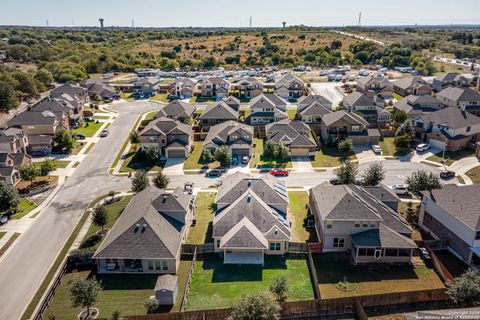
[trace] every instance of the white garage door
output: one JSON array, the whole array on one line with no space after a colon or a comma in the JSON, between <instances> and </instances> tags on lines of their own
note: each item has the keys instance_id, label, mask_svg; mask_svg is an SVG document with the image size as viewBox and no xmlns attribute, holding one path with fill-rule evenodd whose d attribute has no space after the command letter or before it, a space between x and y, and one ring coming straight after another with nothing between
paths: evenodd
<instances>
[{"instance_id":1,"label":"white garage door","mask_svg":"<svg viewBox=\"0 0 480 320\"><path fill-rule=\"evenodd\" d=\"M445 143L441 141L433 139L429 139L431 140L429 142L432 148L435 148L442 149L442 151L445 145Z\"/></svg>"}]
</instances>

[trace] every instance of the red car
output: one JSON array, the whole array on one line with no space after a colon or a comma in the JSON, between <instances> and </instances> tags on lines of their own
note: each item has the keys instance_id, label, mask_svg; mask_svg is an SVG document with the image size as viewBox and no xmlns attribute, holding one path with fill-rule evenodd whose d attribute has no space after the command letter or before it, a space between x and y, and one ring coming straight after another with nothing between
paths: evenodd
<instances>
[{"instance_id":1,"label":"red car","mask_svg":"<svg viewBox=\"0 0 480 320\"><path fill-rule=\"evenodd\" d=\"M269 172L274 176L288 176L289 172L287 169L279 168L275 169L273 169Z\"/></svg>"}]
</instances>

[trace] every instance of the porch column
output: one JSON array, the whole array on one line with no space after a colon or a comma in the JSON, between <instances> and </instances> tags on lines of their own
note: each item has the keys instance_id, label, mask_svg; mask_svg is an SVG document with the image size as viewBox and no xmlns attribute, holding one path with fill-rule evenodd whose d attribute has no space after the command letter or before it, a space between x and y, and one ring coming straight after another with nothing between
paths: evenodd
<instances>
[{"instance_id":1,"label":"porch column","mask_svg":"<svg viewBox=\"0 0 480 320\"><path fill-rule=\"evenodd\" d=\"M356 246L355 249L355 263L357 263L358 257L358 250L359 250Z\"/></svg>"}]
</instances>

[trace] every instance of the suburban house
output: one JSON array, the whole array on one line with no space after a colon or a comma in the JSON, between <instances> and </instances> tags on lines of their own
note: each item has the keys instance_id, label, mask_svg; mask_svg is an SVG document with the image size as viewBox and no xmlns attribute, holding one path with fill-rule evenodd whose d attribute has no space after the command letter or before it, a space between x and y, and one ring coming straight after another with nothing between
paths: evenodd
<instances>
[{"instance_id":1,"label":"suburban house","mask_svg":"<svg viewBox=\"0 0 480 320\"><path fill-rule=\"evenodd\" d=\"M157 78L149 77L144 77L134 82L133 93L134 96L141 98L148 98L155 95L157 92L158 83L159 84L161 80Z\"/></svg>"},{"instance_id":2,"label":"suburban house","mask_svg":"<svg viewBox=\"0 0 480 320\"><path fill-rule=\"evenodd\" d=\"M393 94L393 85L389 80L382 76L367 76L361 78L357 80L356 88L358 92L363 93L369 93L377 95L381 95L383 97L391 97Z\"/></svg>"},{"instance_id":3,"label":"suburban house","mask_svg":"<svg viewBox=\"0 0 480 320\"><path fill-rule=\"evenodd\" d=\"M188 103L181 100L175 100L160 109L153 117L154 120L161 117L165 117L185 123L189 122L196 108L192 105Z\"/></svg>"},{"instance_id":4,"label":"suburban house","mask_svg":"<svg viewBox=\"0 0 480 320\"><path fill-rule=\"evenodd\" d=\"M378 144L380 140L380 133L378 129L368 129L369 123L362 117L354 113L343 110L338 111L327 114L322 117L321 128L321 136L324 141L350 139L354 145L371 144Z\"/></svg>"},{"instance_id":5,"label":"suburban house","mask_svg":"<svg viewBox=\"0 0 480 320\"><path fill-rule=\"evenodd\" d=\"M413 120L415 135L416 139L421 141L430 143L434 147L451 151L456 151L464 149L475 149L476 142L480 140L480 117L474 115L456 108L448 107L437 111L417 116Z\"/></svg>"},{"instance_id":6,"label":"suburban house","mask_svg":"<svg viewBox=\"0 0 480 320\"><path fill-rule=\"evenodd\" d=\"M0 152L0 181L2 181L9 185L13 186L17 184L21 179L18 169L20 166L31 162L31 158L29 155L22 153L18 153Z\"/></svg>"},{"instance_id":7,"label":"suburban house","mask_svg":"<svg viewBox=\"0 0 480 320\"><path fill-rule=\"evenodd\" d=\"M203 131L207 131L213 126L230 120L237 121L239 116L239 112L231 107L223 101L212 105L208 105L202 114L198 117L200 126L201 126Z\"/></svg>"},{"instance_id":8,"label":"suburban house","mask_svg":"<svg viewBox=\"0 0 480 320\"><path fill-rule=\"evenodd\" d=\"M410 119L416 116L439 110L443 108L444 106L442 102L436 98L430 95L417 96L413 95L409 95L394 104L393 110L395 111L400 110L404 111Z\"/></svg>"},{"instance_id":9,"label":"suburban house","mask_svg":"<svg viewBox=\"0 0 480 320\"><path fill-rule=\"evenodd\" d=\"M329 108L323 104L319 101L315 101L297 113L297 117L303 122L309 124L316 124L320 123L322 118L324 115L332 112L331 108Z\"/></svg>"},{"instance_id":10,"label":"suburban house","mask_svg":"<svg viewBox=\"0 0 480 320\"><path fill-rule=\"evenodd\" d=\"M395 81L393 84L393 90L400 95L404 97L410 95L422 96L425 95L432 95L432 86L421 77L407 77Z\"/></svg>"},{"instance_id":11,"label":"suburban house","mask_svg":"<svg viewBox=\"0 0 480 320\"><path fill-rule=\"evenodd\" d=\"M54 135L57 130L61 128L69 129L69 121L68 116L65 112L59 111L51 111L47 110L43 111L38 111L32 110L23 112L19 114L7 122L9 127L17 127L21 128L26 135L29 136L36 134L43 134Z\"/></svg>"},{"instance_id":12,"label":"suburban house","mask_svg":"<svg viewBox=\"0 0 480 320\"><path fill-rule=\"evenodd\" d=\"M200 92L201 97L208 98L223 98L228 96L230 87L230 83L225 79L221 77L211 77L201 81L200 80L197 86Z\"/></svg>"},{"instance_id":13,"label":"suburban house","mask_svg":"<svg viewBox=\"0 0 480 320\"><path fill-rule=\"evenodd\" d=\"M281 97L285 99L295 99L300 97L306 94L306 87L304 81L297 77L289 73L286 74L275 79L274 89L274 93Z\"/></svg>"},{"instance_id":14,"label":"suburban house","mask_svg":"<svg viewBox=\"0 0 480 320\"><path fill-rule=\"evenodd\" d=\"M320 104L321 105L330 110L332 110L332 102L328 99L325 97L321 95L308 95L300 97L297 101L298 109L300 111L302 111L303 110L314 103Z\"/></svg>"},{"instance_id":15,"label":"suburban house","mask_svg":"<svg viewBox=\"0 0 480 320\"><path fill-rule=\"evenodd\" d=\"M240 100L233 96L229 96L229 97L222 101L226 104L235 110L238 111L240 110Z\"/></svg>"},{"instance_id":16,"label":"suburban house","mask_svg":"<svg viewBox=\"0 0 480 320\"><path fill-rule=\"evenodd\" d=\"M56 113L63 113L67 114L69 122L69 127L76 128L80 126L83 119L82 109L83 111L83 105L78 103L72 102L59 98L52 99L47 99L34 106L33 109L35 111L50 111Z\"/></svg>"},{"instance_id":17,"label":"suburban house","mask_svg":"<svg viewBox=\"0 0 480 320\"><path fill-rule=\"evenodd\" d=\"M289 118L286 112L286 101L277 96L272 94L269 95L263 94L251 100L250 105L251 114L250 115L250 124L265 124Z\"/></svg>"},{"instance_id":18,"label":"suburban house","mask_svg":"<svg viewBox=\"0 0 480 320\"><path fill-rule=\"evenodd\" d=\"M370 124L376 125L377 124L385 124L391 122L391 113L385 110L385 102L381 95L379 95L368 93L362 93L357 91L346 96L343 101L343 105L345 109L349 112L355 113L361 116Z\"/></svg>"},{"instance_id":19,"label":"suburban house","mask_svg":"<svg viewBox=\"0 0 480 320\"><path fill-rule=\"evenodd\" d=\"M253 140L254 130L252 126L234 121L227 121L211 127L204 141L203 148L213 152L219 147L224 145L230 148L233 156L247 156L251 157L252 155Z\"/></svg>"},{"instance_id":20,"label":"suburban house","mask_svg":"<svg viewBox=\"0 0 480 320\"><path fill-rule=\"evenodd\" d=\"M310 127L306 124L300 121L293 121L287 119L275 122L265 125L267 141L272 141L281 143L287 147L291 156L314 156L317 145L313 139L309 137Z\"/></svg>"},{"instance_id":21,"label":"suburban house","mask_svg":"<svg viewBox=\"0 0 480 320\"><path fill-rule=\"evenodd\" d=\"M469 88L447 87L441 91L436 94L436 98L441 101L444 105L458 108L464 111L470 112L477 115L480 115L480 93Z\"/></svg>"},{"instance_id":22,"label":"suburban house","mask_svg":"<svg viewBox=\"0 0 480 320\"><path fill-rule=\"evenodd\" d=\"M21 128L11 127L0 132L0 152L15 153L26 153L27 151L28 142L27 137L23 134L23 130Z\"/></svg>"},{"instance_id":23,"label":"suburban house","mask_svg":"<svg viewBox=\"0 0 480 320\"><path fill-rule=\"evenodd\" d=\"M80 82L80 86L81 86L87 89L90 100L97 101L108 100L112 100L119 99L120 96L113 87L110 86L104 79L100 78L91 78Z\"/></svg>"},{"instance_id":24,"label":"suburban house","mask_svg":"<svg viewBox=\"0 0 480 320\"><path fill-rule=\"evenodd\" d=\"M194 96L194 95L197 91L196 87L198 82L196 79L190 78L183 78L173 83L172 88L173 86L173 95L174 95L179 98L190 98Z\"/></svg>"},{"instance_id":25,"label":"suburban house","mask_svg":"<svg viewBox=\"0 0 480 320\"><path fill-rule=\"evenodd\" d=\"M84 88L78 85L68 84L66 84L56 88L50 92L50 97L53 98L60 98L61 96L68 95L81 103L82 105L90 101L89 100L87 89Z\"/></svg>"},{"instance_id":26,"label":"suburban house","mask_svg":"<svg viewBox=\"0 0 480 320\"><path fill-rule=\"evenodd\" d=\"M169 118L163 117L152 120L140 133L140 137L142 150L146 150L149 146L154 146L158 148L161 157L170 158L183 158L188 156L193 139L192 138L193 131L191 126Z\"/></svg>"},{"instance_id":27,"label":"suburban house","mask_svg":"<svg viewBox=\"0 0 480 320\"><path fill-rule=\"evenodd\" d=\"M216 195L217 210L213 222L213 230L214 248L215 252L223 254L224 264L264 264L264 254L271 255L282 255L288 251L288 244L291 238L290 223L287 216L288 196L285 183L269 175L264 175L260 177L255 177L237 172L225 178Z\"/></svg>"},{"instance_id":28,"label":"suburban house","mask_svg":"<svg viewBox=\"0 0 480 320\"><path fill-rule=\"evenodd\" d=\"M171 193L153 187L149 187L135 195L130 201L123 212L98 248L93 257L97 264L99 273L137 273L176 274L181 254L181 244L185 242L186 236L194 214L193 198L178 188Z\"/></svg>"},{"instance_id":29,"label":"suburban house","mask_svg":"<svg viewBox=\"0 0 480 320\"><path fill-rule=\"evenodd\" d=\"M470 83L470 82L467 78L462 75L458 73L449 73L442 75L438 76L433 79L433 89L437 92L439 92L448 87L452 87L465 88L469 87Z\"/></svg>"},{"instance_id":30,"label":"suburban house","mask_svg":"<svg viewBox=\"0 0 480 320\"><path fill-rule=\"evenodd\" d=\"M447 248L462 260L478 269L480 266L480 211L478 208L478 199L480 195L480 185L458 186L454 184L447 184L440 189L436 189L422 192L422 198L418 223L421 228L436 239L447 241Z\"/></svg>"},{"instance_id":31,"label":"suburban house","mask_svg":"<svg viewBox=\"0 0 480 320\"><path fill-rule=\"evenodd\" d=\"M410 263L413 252L417 247L411 236L413 230L402 216L379 198L375 192L381 192L386 193L386 191L368 189L354 185L339 185L335 186L328 183L323 183L311 189L309 196L309 209L314 217L317 234L322 246L322 252L345 252L350 255L354 263Z\"/></svg>"},{"instance_id":32,"label":"suburban house","mask_svg":"<svg viewBox=\"0 0 480 320\"><path fill-rule=\"evenodd\" d=\"M252 77L242 79L235 83L231 84L230 94L238 98L249 99L256 97L262 94L264 89L263 83L257 79Z\"/></svg>"}]
</instances>

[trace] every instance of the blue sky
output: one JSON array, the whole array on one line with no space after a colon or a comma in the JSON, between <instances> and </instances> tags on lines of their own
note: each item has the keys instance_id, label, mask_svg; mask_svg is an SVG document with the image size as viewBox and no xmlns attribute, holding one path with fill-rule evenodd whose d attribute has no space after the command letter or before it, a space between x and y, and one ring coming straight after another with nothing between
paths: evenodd
<instances>
[{"instance_id":1,"label":"blue sky","mask_svg":"<svg viewBox=\"0 0 480 320\"><path fill-rule=\"evenodd\" d=\"M52 26L76 26L98 26L98 17L104 17L106 26L131 26L132 18L137 26L147 27L190 26L220 26L231 27L248 26L250 16L252 16L253 26L281 26L281 21L286 21L288 25L301 24L313 26L350 25L357 23L359 12L362 11L362 25L443 24L480 24L480 0L474 0L382 0L228 0L74 0L2 0L0 7L0 25L25 25L44 26L47 19Z\"/></svg>"}]
</instances>

